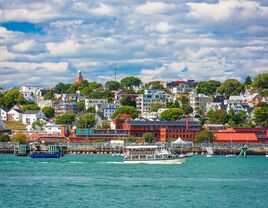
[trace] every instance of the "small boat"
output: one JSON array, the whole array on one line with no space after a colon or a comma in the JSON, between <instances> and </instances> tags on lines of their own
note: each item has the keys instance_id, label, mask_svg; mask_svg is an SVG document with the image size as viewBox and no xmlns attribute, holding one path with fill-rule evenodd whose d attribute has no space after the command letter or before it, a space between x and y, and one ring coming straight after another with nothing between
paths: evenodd
<instances>
[{"instance_id":1,"label":"small boat","mask_svg":"<svg viewBox=\"0 0 268 208\"><path fill-rule=\"evenodd\" d=\"M225 155L225 157L235 157L237 155L233 154L229 154Z\"/></svg>"},{"instance_id":2,"label":"small boat","mask_svg":"<svg viewBox=\"0 0 268 208\"><path fill-rule=\"evenodd\" d=\"M33 158L59 158L64 155L62 147L58 145L48 145L48 146L40 144L34 144L31 146L30 157Z\"/></svg>"},{"instance_id":3,"label":"small boat","mask_svg":"<svg viewBox=\"0 0 268 208\"><path fill-rule=\"evenodd\" d=\"M212 147L206 147L207 155L205 156L210 157L214 156L213 155L213 151Z\"/></svg>"},{"instance_id":4,"label":"small boat","mask_svg":"<svg viewBox=\"0 0 268 208\"><path fill-rule=\"evenodd\" d=\"M267 154L264 156L268 158L268 154Z\"/></svg>"},{"instance_id":5,"label":"small boat","mask_svg":"<svg viewBox=\"0 0 268 208\"><path fill-rule=\"evenodd\" d=\"M187 154L186 152L186 157L191 157L195 154L192 152L188 152Z\"/></svg>"},{"instance_id":6,"label":"small boat","mask_svg":"<svg viewBox=\"0 0 268 208\"><path fill-rule=\"evenodd\" d=\"M30 157L33 158L60 158L60 154L56 153L50 153L52 154L46 153L34 153L30 154Z\"/></svg>"},{"instance_id":7,"label":"small boat","mask_svg":"<svg viewBox=\"0 0 268 208\"><path fill-rule=\"evenodd\" d=\"M166 147L160 146L130 146L126 147L127 150L125 154L123 163L126 164L183 164L186 160L186 156L184 156L176 154L171 153Z\"/></svg>"}]
</instances>

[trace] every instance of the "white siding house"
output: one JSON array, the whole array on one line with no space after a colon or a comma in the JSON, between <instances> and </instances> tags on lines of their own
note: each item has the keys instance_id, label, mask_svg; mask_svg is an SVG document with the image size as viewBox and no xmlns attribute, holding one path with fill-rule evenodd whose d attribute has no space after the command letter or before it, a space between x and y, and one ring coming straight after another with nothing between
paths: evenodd
<instances>
[{"instance_id":1,"label":"white siding house","mask_svg":"<svg viewBox=\"0 0 268 208\"><path fill-rule=\"evenodd\" d=\"M11 109L8 113L8 117L7 120L17 121L21 121L22 119L22 111L18 109L13 109L15 108Z\"/></svg>"},{"instance_id":2,"label":"white siding house","mask_svg":"<svg viewBox=\"0 0 268 208\"><path fill-rule=\"evenodd\" d=\"M47 120L47 118L44 113L40 110L28 110L24 112L22 116L22 121L24 124L28 124L32 125L31 124L39 119Z\"/></svg>"},{"instance_id":3,"label":"white siding house","mask_svg":"<svg viewBox=\"0 0 268 208\"><path fill-rule=\"evenodd\" d=\"M8 115L8 110L4 109L0 109L0 120L5 121L7 121Z\"/></svg>"}]
</instances>

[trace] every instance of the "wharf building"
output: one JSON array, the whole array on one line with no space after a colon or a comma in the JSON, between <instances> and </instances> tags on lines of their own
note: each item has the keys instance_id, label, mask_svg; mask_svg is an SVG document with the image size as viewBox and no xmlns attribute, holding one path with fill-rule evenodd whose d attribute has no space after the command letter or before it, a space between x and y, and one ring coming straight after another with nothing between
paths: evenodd
<instances>
[{"instance_id":1,"label":"wharf building","mask_svg":"<svg viewBox=\"0 0 268 208\"><path fill-rule=\"evenodd\" d=\"M154 142L168 142L172 140L175 140L180 137L182 140L189 141L194 141L196 136L200 133L202 127L199 122L189 119L185 118L177 121L162 121L140 120L126 120L126 121L123 125L123 129L127 130L128 131L130 135L135 136L137 139L142 138L142 134L145 132L149 132L153 133L154 137Z\"/></svg>"},{"instance_id":2,"label":"wharf building","mask_svg":"<svg viewBox=\"0 0 268 208\"><path fill-rule=\"evenodd\" d=\"M128 131L127 130L119 129L114 130L108 129L73 129L72 128L71 133L69 138L71 143L84 143L93 142L96 140L103 140L107 142L113 140L126 140L128 139L130 135Z\"/></svg>"},{"instance_id":3,"label":"wharf building","mask_svg":"<svg viewBox=\"0 0 268 208\"><path fill-rule=\"evenodd\" d=\"M268 144L268 128L227 128L227 129L215 131L214 136L214 143L217 144L245 144Z\"/></svg>"}]
</instances>

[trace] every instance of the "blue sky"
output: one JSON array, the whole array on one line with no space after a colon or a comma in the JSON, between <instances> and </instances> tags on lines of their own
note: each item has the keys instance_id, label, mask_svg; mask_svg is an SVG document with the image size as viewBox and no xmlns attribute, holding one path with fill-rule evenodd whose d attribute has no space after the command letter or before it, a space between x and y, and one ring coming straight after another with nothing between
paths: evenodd
<instances>
[{"instance_id":1,"label":"blue sky","mask_svg":"<svg viewBox=\"0 0 268 208\"><path fill-rule=\"evenodd\" d=\"M51 86L58 82L73 82L78 70L82 70L86 79L91 81L104 82L112 79L114 66L118 67L118 78L132 75L140 77L143 81L189 79L201 80L214 79L222 81L229 78L244 79L246 75L254 76L259 73L268 72L267 64L268 60L268 0L262 0L174 0L156 1L134 0L100 0L96 1L80 0L14 0L10 1L0 0L0 87L5 87L25 85L34 85Z\"/></svg>"}]
</instances>

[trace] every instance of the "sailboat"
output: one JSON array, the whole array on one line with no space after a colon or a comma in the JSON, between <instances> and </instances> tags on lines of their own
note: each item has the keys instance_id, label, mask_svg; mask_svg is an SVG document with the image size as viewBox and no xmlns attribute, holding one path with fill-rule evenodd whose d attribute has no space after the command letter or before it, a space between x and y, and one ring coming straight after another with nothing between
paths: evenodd
<instances>
[{"instance_id":1,"label":"sailboat","mask_svg":"<svg viewBox=\"0 0 268 208\"><path fill-rule=\"evenodd\" d=\"M227 154L226 157L235 157L237 155L233 152L232 154ZM231 141L231 149L232 147L232 139Z\"/></svg>"},{"instance_id":2,"label":"sailboat","mask_svg":"<svg viewBox=\"0 0 268 208\"><path fill-rule=\"evenodd\" d=\"M209 157L212 157L213 155L213 150L211 146L207 147L206 146L207 155L205 156Z\"/></svg>"}]
</instances>

